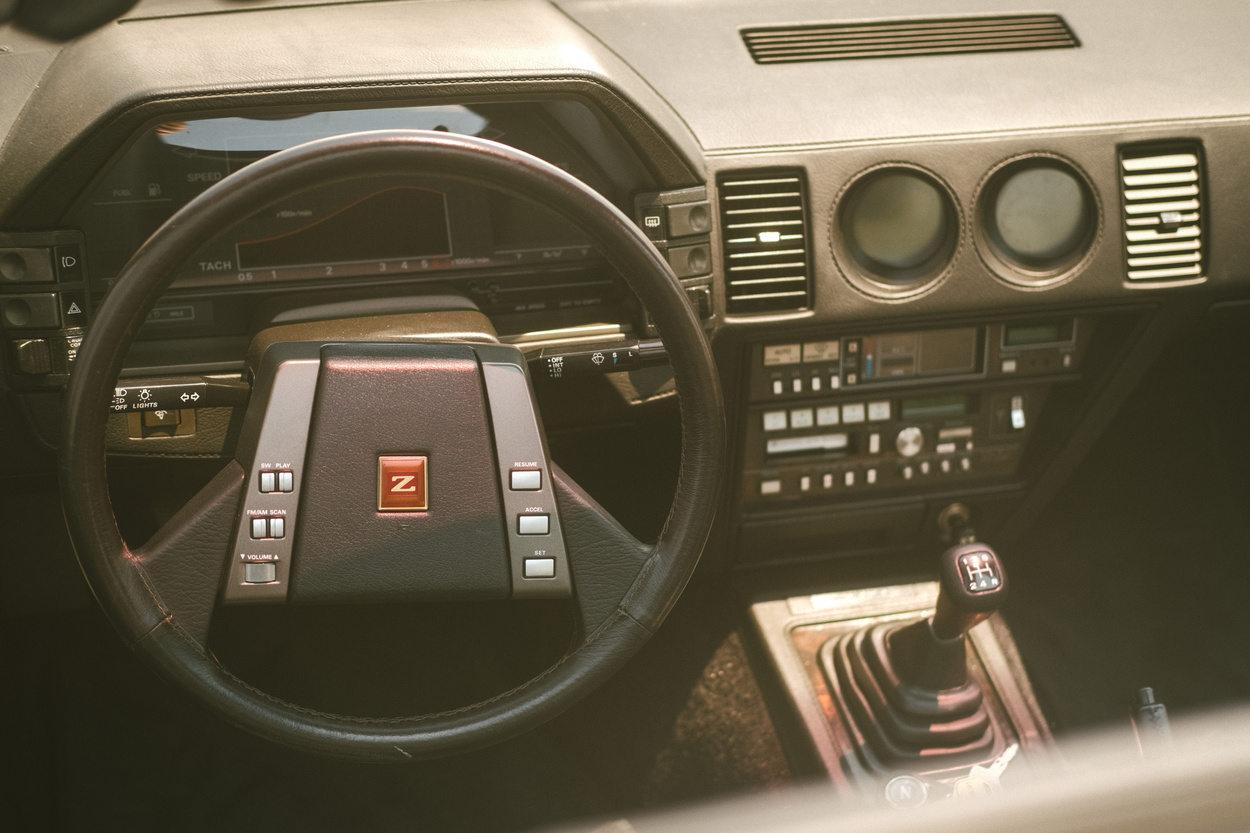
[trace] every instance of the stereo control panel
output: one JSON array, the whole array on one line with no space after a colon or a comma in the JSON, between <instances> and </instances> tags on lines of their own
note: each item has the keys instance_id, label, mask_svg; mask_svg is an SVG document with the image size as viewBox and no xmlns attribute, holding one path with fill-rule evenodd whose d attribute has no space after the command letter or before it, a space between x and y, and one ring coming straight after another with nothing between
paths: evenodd
<instances>
[{"instance_id":1,"label":"stereo control panel","mask_svg":"<svg viewBox=\"0 0 1250 833\"><path fill-rule=\"evenodd\" d=\"M867 498L877 493L905 493L947 488L1013 476L1054 384L1076 375L1093 331L1093 320L1068 316L1033 321L989 323L923 331L851 334L804 342L767 342L752 347L741 495L744 506L757 508L793 502Z\"/></svg>"}]
</instances>

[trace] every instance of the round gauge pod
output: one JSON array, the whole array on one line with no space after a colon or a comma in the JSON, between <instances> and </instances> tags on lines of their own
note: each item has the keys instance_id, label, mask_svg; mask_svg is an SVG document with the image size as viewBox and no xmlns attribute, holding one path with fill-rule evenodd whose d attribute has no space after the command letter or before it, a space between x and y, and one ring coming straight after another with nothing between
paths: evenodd
<instances>
[{"instance_id":1,"label":"round gauge pod","mask_svg":"<svg viewBox=\"0 0 1250 833\"><path fill-rule=\"evenodd\" d=\"M882 297L901 298L913 295L936 283L950 263L958 244L959 221L953 195L938 179L926 171L909 166L892 165L869 170L852 182L844 192L837 206L834 253L851 281L866 292Z\"/></svg>"},{"instance_id":2,"label":"round gauge pod","mask_svg":"<svg viewBox=\"0 0 1250 833\"><path fill-rule=\"evenodd\" d=\"M1012 283L1035 287L1057 283L1073 275L1090 252L1099 226L1098 204L1087 178L1072 164L1057 157L1039 154L1013 159L997 167L986 179L978 199L977 241L983 257L996 274Z\"/></svg>"}]
</instances>

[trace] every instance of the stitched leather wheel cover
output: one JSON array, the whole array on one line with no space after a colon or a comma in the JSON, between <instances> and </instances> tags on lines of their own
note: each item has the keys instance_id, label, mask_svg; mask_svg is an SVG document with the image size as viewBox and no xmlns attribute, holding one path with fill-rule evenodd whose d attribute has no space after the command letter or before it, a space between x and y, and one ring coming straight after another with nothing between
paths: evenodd
<instances>
[{"instance_id":1,"label":"stitched leather wheel cover","mask_svg":"<svg viewBox=\"0 0 1250 833\"><path fill-rule=\"evenodd\" d=\"M630 219L586 185L557 168L514 148L472 137L416 130L357 133L313 142L269 156L222 180L176 213L136 253L105 298L80 349L66 393L59 466L63 505L79 562L99 602L120 633L163 673L231 722L254 733L297 748L340 757L400 761L480 747L524 732L559 714L614 673L658 627L690 577L710 530L724 458L724 418L718 376L703 329L662 257ZM606 621L556 664L526 684L486 701L445 713L381 719L322 713L279 700L233 676L178 626L178 610L168 610L118 531L107 487L105 430L109 399L132 340L182 263L212 238L255 211L311 188L371 175L436 176L493 188L537 202L561 214L581 229L630 285L651 314L670 354L680 400L682 447L678 485L668 521L634 583Z\"/></svg>"}]
</instances>

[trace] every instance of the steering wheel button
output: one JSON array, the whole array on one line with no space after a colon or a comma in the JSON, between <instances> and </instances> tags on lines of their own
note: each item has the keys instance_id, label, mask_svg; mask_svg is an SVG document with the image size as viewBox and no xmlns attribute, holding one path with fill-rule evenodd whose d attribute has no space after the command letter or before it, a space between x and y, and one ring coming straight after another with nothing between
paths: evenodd
<instances>
[{"instance_id":1,"label":"steering wheel button","mask_svg":"<svg viewBox=\"0 0 1250 833\"><path fill-rule=\"evenodd\" d=\"M542 487L542 474L541 470L512 470L510 473L510 488L514 491L539 491Z\"/></svg>"},{"instance_id":2,"label":"steering wheel button","mask_svg":"<svg viewBox=\"0 0 1250 833\"><path fill-rule=\"evenodd\" d=\"M244 566L244 579L246 583L255 584L272 583L276 581L276 564L271 562L264 562L260 563L249 563Z\"/></svg>"},{"instance_id":3,"label":"steering wheel button","mask_svg":"<svg viewBox=\"0 0 1250 833\"><path fill-rule=\"evenodd\" d=\"M546 514L536 514L534 515L522 515L518 516L518 534L523 535L544 535L549 534L549 516Z\"/></svg>"},{"instance_id":4,"label":"steering wheel button","mask_svg":"<svg viewBox=\"0 0 1250 833\"><path fill-rule=\"evenodd\" d=\"M523 577L528 579L533 578L554 578L555 574L555 560L551 558L528 558L524 559L523 570Z\"/></svg>"},{"instance_id":5,"label":"steering wheel button","mask_svg":"<svg viewBox=\"0 0 1250 833\"><path fill-rule=\"evenodd\" d=\"M253 518L251 521L251 538L256 539L263 539L268 537L268 521L264 518Z\"/></svg>"},{"instance_id":6,"label":"steering wheel button","mask_svg":"<svg viewBox=\"0 0 1250 833\"><path fill-rule=\"evenodd\" d=\"M293 472L289 471L279 471L277 474L277 489L279 492L288 493L293 491Z\"/></svg>"},{"instance_id":7,"label":"steering wheel button","mask_svg":"<svg viewBox=\"0 0 1250 833\"><path fill-rule=\"evenodd\" d=\"M276 491L276 477L275 472L269 471L261 471L259 479L259 491L266 493L270 493Z\"/></svg>"}]
</instances>

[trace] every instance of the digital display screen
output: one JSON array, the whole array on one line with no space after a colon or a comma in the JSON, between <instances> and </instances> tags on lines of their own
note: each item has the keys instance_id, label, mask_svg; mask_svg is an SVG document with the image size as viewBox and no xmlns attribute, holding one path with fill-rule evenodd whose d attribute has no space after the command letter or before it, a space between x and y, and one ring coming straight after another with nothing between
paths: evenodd
<instances>
[{"instance_id":1,"label":"digital display screen","mask_svg":"<svg viewBox=\"0 0 1250 833\"><path fill-rule=\"evenodd\" d=\"M323 217L309 221L292 230L255 240L241 240L236 243L239 270L248 270L330 263L444 257L451 254L445 194L439 191L417 187L393 187L369 195Z\"/></svg>"},{"instance_id":2,"label":"digital display screen","mask_svg":"<svg viewBox=\"0 0 1250 833\"><path fill-rule=\"evenodd\" d=\"M1052 343L1071 340L1071 326L1069 321L1067 326L1060 322L1049 322L1045 323L1032 323L1024 325L1005 325L1003 342L1005 347L1017 347Z\"/></svg>"},{"instance_id":3,"label":"digital display screen","mask_svg":"<svg viewBox=\"0 0 1250 833\"><path fill-rule=\"evenodd\" d=\"M903 420L959 417L969 414L969 397L965 395L942 395L903 399L901 403L901 416Z\"/></svg>"}]
</instances>

